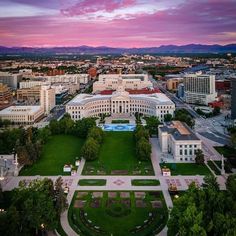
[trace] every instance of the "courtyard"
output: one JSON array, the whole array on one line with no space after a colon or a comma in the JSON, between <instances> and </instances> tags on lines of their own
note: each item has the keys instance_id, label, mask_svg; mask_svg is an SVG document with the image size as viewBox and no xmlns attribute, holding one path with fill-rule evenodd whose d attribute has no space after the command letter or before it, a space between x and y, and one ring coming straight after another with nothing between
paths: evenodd
<instances>
[{"instance_id":1,"label":"courtyard","mask_svg":"<svg viewBox=\"0 0 236 236\"><path fill-rule=\"evenodd\" d=\"M162 193L158 191L149 191L147 192L143 191L139 192L125 191L120 192L116 191L109 192L105 191L97 192L85 191L87 192L76 191L69 209L69 222L71 227L79 234L85 236L98 236L102 235L125 236L123 235L129 236L133 235L135 236L154 235L162 230L166 223L168 213Z\"/></svg>"},{"instance_id":2,"label":"courtyard","mask_svg":"<svg viewBox=\"0 0 236 236\"><path fill-rule=\"evenodd\" d=\"M50 140L44 145L42 153L40 159L35 163L31 166L23 168L20 173L21 176L27 176L40 175L44 176L61 175L67 175L63 171L63 166L66 164L75 164L75 158L80 156L80 151L83 144L85 140L69 135L55 135L57 136L52 136Z\"/></svg>"},{"instance_id":3,"label":"courtyard","mask_svg":"<svg viewBox=\"0 0 236 236\"><path fill-rule=\"evenodd\" d=\"M153 169L152 165L151 160L145 161L139 161L136 156L135 149L135 141L133 137L133 132L114 132L110 131L105 133L104 143L103 143L100 151L98 160L92 161L86 161L83 171L83 175L154 175Z\"/></svg>"}]
</instances>

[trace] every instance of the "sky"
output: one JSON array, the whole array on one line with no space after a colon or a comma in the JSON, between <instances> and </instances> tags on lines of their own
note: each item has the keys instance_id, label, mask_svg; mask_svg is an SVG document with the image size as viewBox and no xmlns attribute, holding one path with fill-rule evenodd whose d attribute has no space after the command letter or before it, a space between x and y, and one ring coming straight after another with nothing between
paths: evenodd
<instances>
[{"instance_id":1,"label":"sky","mask_svg":"<svg viewBox=\"0 0 236 236\"><path fill-rule=\"evenodd\" d=\"M200 44L227 44L236 43L236 0L0 0L0 45L5 46L51 47L54 46L78 46L82 45L95 46L126 47L124 48L141 47L151 47L165 45L182 45L195 43Z\"/></svg>"}]
</instances>

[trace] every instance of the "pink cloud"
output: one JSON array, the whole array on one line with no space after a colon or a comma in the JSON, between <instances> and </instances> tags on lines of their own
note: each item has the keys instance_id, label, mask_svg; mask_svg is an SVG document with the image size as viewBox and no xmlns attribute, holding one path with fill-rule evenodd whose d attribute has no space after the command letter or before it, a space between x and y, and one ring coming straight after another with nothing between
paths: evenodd
<instances>
[{"instance_id":1,"label":"pink cloud","mask_svg":"<svg viewBox=\"0 0 236 236\"><path fill-rule=\"evenodd\" d=\"M182 44L197 43L212 44L217 43L221 44L236 43L236 6L235 2L229 0L221 1L211 0L212 1L201 0L197 1L189 0L174 9L170 9L156 12L153 14L142 14L136 15L131 19L119 19L107 21L89 21L83 22L73 18L61 15L44 17L6 18L0 18L0 45L15 46L20 46L24 45L33 46L47 45L54 46L72 46L85 45L98 46L103 45L117 47L144 47L157 46L165 44ZM106 11L110 11L115 8L113 4L106 6ZM83 14L78 12L75 14ZM93 11L91 7L90 12ZM92 1L88 0L87 3Z\"/></svg>"},{"instance_id":2,"label":"pink cloud","mask_svg":"<svg viewBox=\"0 0 236 236\"><path fill-rule=\"evenodd\" d=\"M101 10L105 10L107 12L111 12L115 10L116 9L129 6L135 4L136 0L118 0L120 1L114 0L102 0L98 1L90 0L85 0L81 1L78 1L76 4L64 9L61 9L61 13L66 16L74 16L81 15L89 13L94 13Z\"/></svg>"}]
</instances>

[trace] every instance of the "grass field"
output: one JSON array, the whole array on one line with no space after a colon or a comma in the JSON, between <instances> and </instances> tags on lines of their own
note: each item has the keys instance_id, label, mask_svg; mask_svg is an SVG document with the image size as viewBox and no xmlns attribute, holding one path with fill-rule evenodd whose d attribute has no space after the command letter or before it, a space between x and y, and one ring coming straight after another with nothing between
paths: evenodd
<instances>
[{"instance_id":1,"label":"grass field","mask_svg":"<svg viewBox=\"0 0 236 236\"><path fill-rule=\"evenodd\" d=\"M86 161L84 169L82 174L89 175L95 175L99 174L103 175L110 174L115 174L111 171L118 170L123 170L125 175L154 175L153 170L151 160L142 162L139 162L136 156L135 149L135 142L133 136L133 132L105 132L105 138L100 151L98 160L92 161Z\"/></svg>"},{"instance_id":2,"label":"grass field","mask_svg":"<svg viewBox=\"0 0 236 236\"><path fill-rule=\"evenodd\" d=\"M207 163L212 170L213 170L216 175L220 175L221 173L221 171L214 165L213 161L208 161Z\"/></svg>"},{"instance_id":3,"label":"grass field","mask_svg":"<svg viewBox=\"0 0 236 236\"><path fill-rule=\"evenodd\" d=\"M63 168L64 164L75 164L75 158L80 156L80 150L84 142L85 141L74 136L66 135L58 135L54 136L44 145L43 149L42 154L39 160L31 166L21 170L20 175L24 176L37 175L41 175L45 176L50 175L64 175Z\"/></svg>"},{"instance_id":4,"label":"grass field","mask_svg":"<svg viewBox=\"0 0 236 236\"><path fill-rule=\"evenodd\" d=\"M106 184L106 180L104 179L80 179L78 183L78 185L83 186L105 186Z\"/></svg>"},{"instance_id":5,"label":"grass field","mask_svg":"<svg viewBox=\"0 0 236 236\"><path fill-rule=\"evenodd\" d=\"M236 157L236 149L233 148L228 146L221 146L223 147L219 146L220 147L216 146L218 147L214 147L219 153L225 155L223 156L227 158L230 157Z\"/></svg>"},{"instance_id":6,"label":"grass field","mask_svg":"<svg viewBox=\"0 0 236 236\"><path fill-rule=\"evenodd\" d=\"M134 192L126 192L130 194L126 199L121 198L120 192L116 192L116 197L112 198L108 198L108 192L102 192L103 196L100 198L94 198L91 192L87 192L89 195L79 198L76 191L69 209L69 222L71 226L76 232L82 236L131 236L133 235L138 236L157 235L166 224L168 212L161 192L155 192L155 195L149 194L152 192L146 192L145 199L140 201L145 202L145 207L137 207L136 202L137 198L135 196ZM151 201L160 201L163 205L159 208L152 208ZM123 208L125 209L124 214L112 216L109 212L113 209L116 213ZM75 201L79 201L78 200L86 202L83 208L79 208L75 207ZM98 201L99 203L96 207L92 207L93 201ZM123 202L129 200L129 204L124 207ZM130 232L133 230L138 228L137 232ZM109 204L107 203L111 200L113 203Z\"/></svg>"},{"instance_id":7,"label":"grass field","mask_svg":"<svg viewBox=\"0 0 236 236\"><path fill-rule=\"evenodd\" d=\"M158 186L160 185L160 181L156 179L133 179L131 182L132 185L135 186Z\"/></svg>"},{"instance_id":8,"label":"grass field","mask_svg":"<svg viewBox=\"0 0 236 236\"><path fill-rule=\"evenodd\" d=\"M198 165L194 163L166 163L164 164L160 164L161 168L163 166L165 166L171 169L171 175L207 175L212 174L206 165Z\"/></svg>"}]
</instances>

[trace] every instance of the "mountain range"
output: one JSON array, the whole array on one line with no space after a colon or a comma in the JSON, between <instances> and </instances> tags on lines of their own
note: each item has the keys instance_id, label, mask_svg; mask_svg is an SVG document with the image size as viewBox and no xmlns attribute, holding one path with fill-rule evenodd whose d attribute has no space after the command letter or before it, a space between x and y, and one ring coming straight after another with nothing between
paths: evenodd
<instances>
[{"instance_id":1,"label":"mountain range","mask_svg":"<svg viewBox=\"0 0 236 236\"><path fill-rule=\"evenodd\" d=\"M134 48L118 48L102 46L98 47L85 46L71 47L47 47L49 48L43 47L8 47L0 46L0 54L4 55L21 54L33 54L37 53L44 54L99 54L121 54L125 53L132 54L147 54L170 53L176 53L174 54L183 53L236 53L236 44L220 45L211 45L191 44L181 46L173 45L166 45L158 47Z\"/></svg>"}]
</instances>

